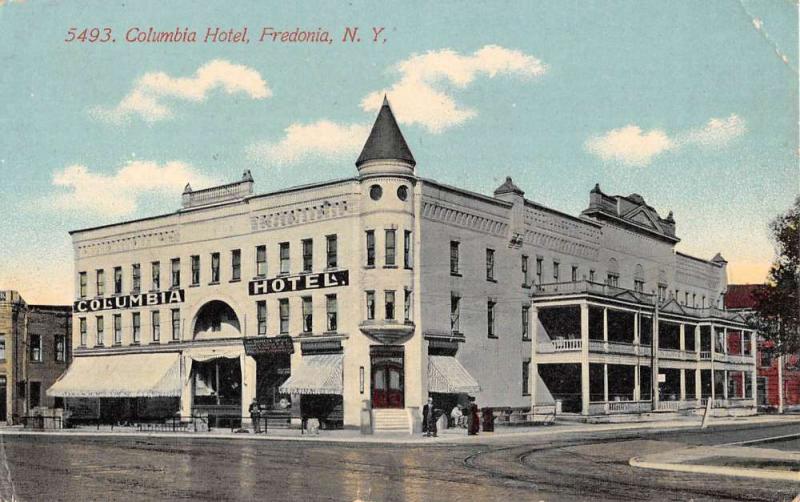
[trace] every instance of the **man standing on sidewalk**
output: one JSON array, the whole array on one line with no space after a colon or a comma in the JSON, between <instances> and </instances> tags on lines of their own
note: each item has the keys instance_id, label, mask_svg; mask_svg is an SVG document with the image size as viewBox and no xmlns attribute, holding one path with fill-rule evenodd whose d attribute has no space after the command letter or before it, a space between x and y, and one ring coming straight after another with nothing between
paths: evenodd
<instances>
[{"instance_id":1,"label":"man standing on sidewalk","mask_svg":"<svg viewBox=\"0 0 800 502\"><path fill-rule=\"evenodd\" d=\"M260 411L259 406L256 400L254 399L249 407L249 411L255 434L261 433L260 422Z\"/></svg>"}]
</instances>

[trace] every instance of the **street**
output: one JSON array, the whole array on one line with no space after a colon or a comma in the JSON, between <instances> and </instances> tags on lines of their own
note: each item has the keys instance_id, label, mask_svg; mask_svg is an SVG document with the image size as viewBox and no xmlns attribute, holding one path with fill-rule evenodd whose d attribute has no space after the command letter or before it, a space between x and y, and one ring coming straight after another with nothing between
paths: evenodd
<instances>
[{"instance_id":1,"label":"street","mask_svg":"<svg viewBox=\"0 0 800 502\"><path fill-rule=\"evenodd\" d=\"M415 445L239 440L190 439L169 437L110 438L2 435L2 454L6 459L0 478L3 499L27 501L52 500L333 500L340 501L436 500L790 500L800 492L800 483L665 472L629 467L629 457L695 445L712 445L797 433L797 424L760 425L715 426L704 431L696 429L607 431L576 434L557 434L557 427L545 437L481 437L477 443Z\"/></svg>"}]
</instances>

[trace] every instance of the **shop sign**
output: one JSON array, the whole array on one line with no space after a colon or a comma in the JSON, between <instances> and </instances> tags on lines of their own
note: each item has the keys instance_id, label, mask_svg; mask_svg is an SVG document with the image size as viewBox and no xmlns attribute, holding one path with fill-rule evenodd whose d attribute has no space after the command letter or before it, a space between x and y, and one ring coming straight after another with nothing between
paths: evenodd
<instances>
[{"instance_id":1,"label":"shop sign","mask_svg":"<svg viewBox=\"0 0 800 502\"><path fill-rule=\"evenodd\" d=\"M82 313L114 309L123 309L152 306L166 304L174 304L184 302L185 296L185 291L181 289L167 291L143 293L133 295L88 299L76 301L73 306L73 312L78 313Z\"/></svg>"},{"instance_id":2,"label":"shop sign","mask_svg":"<svg viewBox=\"0 0 800 502\"><path fill-rule=\"evenodd\" d=\"M290 336L283 335L275 337L251 337L243 339L244 348L247 355L273 354L282 353L294 353L294 343Z\"/></svg>"},{"instance_id":3,"label":"shop sign","mask_svg":"<svg viewBox=\"0 0 800 502\"><path fill-rule=\"evenodd\" d=\"M344 286L349 285L349 274L348 270L337 271L314 274L305 274L293 276L278 277L270 279L266 279L254 280L249 283L249 295L258 295L280 293Z\"/></svg>"}]
</instances>

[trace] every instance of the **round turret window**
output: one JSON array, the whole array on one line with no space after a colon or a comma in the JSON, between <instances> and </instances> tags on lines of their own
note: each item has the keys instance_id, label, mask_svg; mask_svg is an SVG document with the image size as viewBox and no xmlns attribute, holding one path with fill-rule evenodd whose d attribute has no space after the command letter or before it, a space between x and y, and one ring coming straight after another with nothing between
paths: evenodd
<instances>
[{"instance_id":1,"label":"round turret window","mask_svg":"<svg viewBox=\"0 0 800 502\"><path fill-rule=\"evenodd\" d=\"M370 195L371 199L376 201L380 199L382 196L382 190L381 186L377 185L372 185L370 188Z\"/></svg>"},{"instance_id":2,"label":"round turret window","mask_svg":"<svg viewBox=\"0 0 800 502\"><path fill-rule=\"evenodd\" d=\"M408 189L405 185L401 185L397 190L397 194L398 198L402 201L406 200L408 196Z\"/></svg>"}]
</instances>

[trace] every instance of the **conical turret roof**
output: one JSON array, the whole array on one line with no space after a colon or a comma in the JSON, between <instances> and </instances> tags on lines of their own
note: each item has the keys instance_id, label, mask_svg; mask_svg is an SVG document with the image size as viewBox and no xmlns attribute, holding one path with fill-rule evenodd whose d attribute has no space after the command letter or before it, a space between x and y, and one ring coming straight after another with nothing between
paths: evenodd
<instances>
[{"instance_id":1,"label":"conical turret roof","mask_svg":"<svg viewBox=\"0 0 800 502\"><path fill-rule=\"evenodd\" d=\"M414 166L416 162L402 134L386 97L384 97L384 101L368 138L356 162L357 167L371 160L399 160Z\"/></svg>"}]
</instances>

